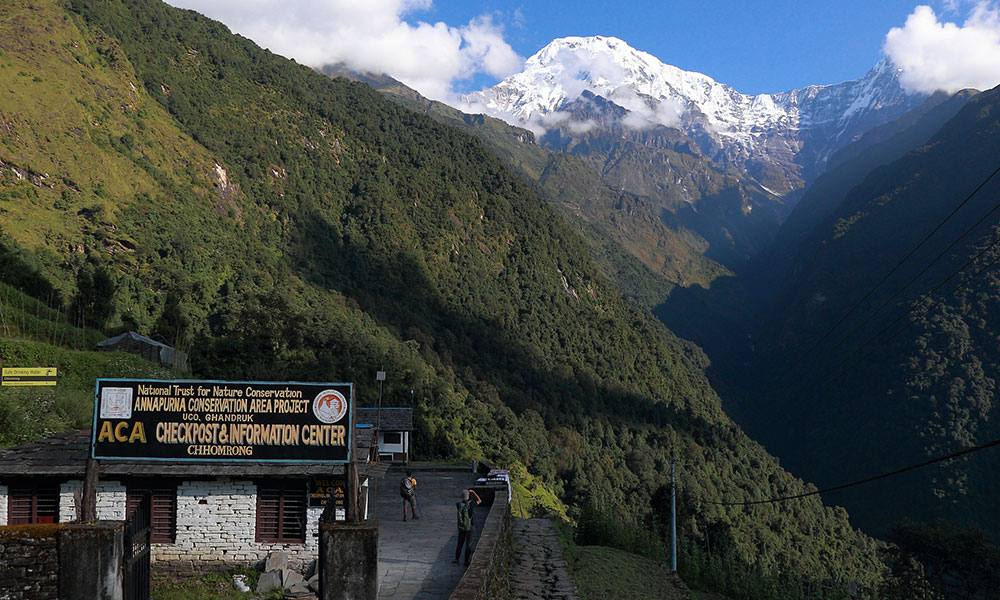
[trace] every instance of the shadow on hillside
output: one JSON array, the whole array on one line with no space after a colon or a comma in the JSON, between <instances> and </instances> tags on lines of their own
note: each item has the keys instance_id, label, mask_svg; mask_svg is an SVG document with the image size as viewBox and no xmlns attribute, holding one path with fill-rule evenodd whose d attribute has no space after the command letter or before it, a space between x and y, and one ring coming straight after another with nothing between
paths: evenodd
<instances>
[{"instance_id":1,"label":"shadow on hillside","mask_svg":"<svg viewBox=\"0 0 1000 600\"><path fill-rule=\"evenodd\" d=\"M392 330L403 340L415 338L422 344L429 344L438 356L449 359L466 387L475 395L485 381L497 390L505 403L516 412L534 408L551 424L553 415L604 414L637 423L678 426L702 442L715 437L716 424L682 405L691 403L692 398L657 400L616 386L600 385L585 371L556 373L537 367L545 361L537 350L518 339L513 326L478 319L451 306L441 291L430 282L422 265L409 254L400 251L391 257L349 243L338 235L321 214L314 214L302 219L306 230L296 251L304 264L318 265L319 272L307 274L307 278L329 289L334 289L352 299L383 326Z\"/></svg>"},{"instance_id":2,"label":"shadow on hillside","mask_svg":"<svg viewBox=\"0 0 1000 600\"><path fill-rule=\"evenodd\" d=\"M711 359L713 373L729 379L742 375L751 362L751 358L755 348L752 336L751 308L746 289L736 277L719 277L714 280L709 289L696 285L675 288L667 299L653 309L654 315L679 337L693 342L702 348Z\"/></svg>"}]
</instances>

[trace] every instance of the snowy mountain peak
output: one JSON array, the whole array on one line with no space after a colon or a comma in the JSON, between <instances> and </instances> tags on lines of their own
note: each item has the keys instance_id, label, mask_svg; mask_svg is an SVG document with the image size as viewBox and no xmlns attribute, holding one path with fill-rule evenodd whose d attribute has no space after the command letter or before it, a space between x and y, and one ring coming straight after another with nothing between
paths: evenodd
<instances>
[{"instance_id":1,"label":"snowy mountain peak","mask_svg":"<svg viewBox=\"0 0 1000 600\"><path fill-rule=\"evenodd\" d=\"M506 79L491 89L471 94L466 100L484 103L490 113L522 125L536 117L556 112L563 103L575 100L585 90L612 100L616 94L629 110L629 97L638 95L661 101L690 94L703 98L717 83L708 76L699 73L687 72L662 62L653 55L636 50L616 37L593 36L589 37L569 37L556 39L527 60L523 71Z\"/></svg>"},{"instance_id":2,"label":"snowy mountain peak","mask_svg":"<svg viewBox=\"0 0 1000 600\"><path fill-rule=\"evenodd\" d=\"M656 126L679 128L698 141L703 152L710 157L738 167L751 163L774 162L788 175L783 194L819 173L829 155L866 129L903 113L924 97L905 94L898 82L898 71L884 58L863 78L834 85L816 85L777 94L745 95L703 74L679 69L614 37L594 36L557 38L527 60L523 71L511 76L491 88L470 94L464 98L470 107L540 133L560 124L571 126L562 109L588 92L617 104L629 112L622 125L638 130Z\"/></svg>"}]
</instances>

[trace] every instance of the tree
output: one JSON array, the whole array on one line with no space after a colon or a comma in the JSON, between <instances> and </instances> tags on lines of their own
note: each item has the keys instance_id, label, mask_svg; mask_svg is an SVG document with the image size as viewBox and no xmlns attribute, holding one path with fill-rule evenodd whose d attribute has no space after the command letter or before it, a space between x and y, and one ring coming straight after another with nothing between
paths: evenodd
<instances>
[{"instance_id":1,"label":"tree","mask_svg":"<svg viewBox=\"0 0 1000 600\"><path fill-rule=\"evenodd\" d=\"M88 261L77 273L77 292L72 301L71 312L75 323L81 327L92 327L98 329L102 329L114 311L114 296L116 288L116 284L108 269L104 265L96 266Z\"/></svg>"},{"instance_id":2,"label":"tree","mask_svg":"<svg viewBox=\"0 0 1000 600\"><path fill-rule=\"evenodd\" d=\"M180 299L177 293L170 291L167 295L163 310L153 327L152 335L162 341L179 349L187 345L190 327L190 321L180 305Z\"/></svg>"},{"instance_id":3,"label":"tree","mask_svg":"<svg viewBox=\"0 0 1000 600\"><path fill-rule=\"evenodd\" d=\"M907 598L945 598L975 600L993 598L1000 589L1000 549L990 543L984 531L972 526L961 529L941 519L927 524L905 520L892 527L886 539L893 545L887 550L887 562L893 574L895 587L910 594L919 589L924 590L921 596L906 595Z\"/></svg>"}]
</instances>

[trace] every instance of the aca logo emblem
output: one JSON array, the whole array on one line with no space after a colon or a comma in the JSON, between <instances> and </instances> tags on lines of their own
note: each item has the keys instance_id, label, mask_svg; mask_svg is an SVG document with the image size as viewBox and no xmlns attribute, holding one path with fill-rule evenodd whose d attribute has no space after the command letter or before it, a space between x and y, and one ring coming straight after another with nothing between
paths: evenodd
<instances>
[{"instance_id":1,"label":"aca logo emblem","mask_svg":"<svg viewBox=\"0 0 1000 600\"><path fill-rule=\"evenodd\" d=\"M312 405L312 411L319 421L327 424L331 424L339 421L343 418L347 411L348 405L347 399L339 392L335 390L330 389L321 391L315 398Z\"/></svg>"}]
</instances>

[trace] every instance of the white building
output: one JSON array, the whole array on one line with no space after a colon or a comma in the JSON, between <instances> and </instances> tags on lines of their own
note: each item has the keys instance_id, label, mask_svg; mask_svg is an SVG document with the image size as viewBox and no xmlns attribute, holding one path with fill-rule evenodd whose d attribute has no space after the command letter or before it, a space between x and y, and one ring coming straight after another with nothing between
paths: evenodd
<instances>
[{"instance_id":1,"label":"white building","mask_svg":"<svg viewBox=\"0 0 1000 600\"><path fill-rule=\"evenodd\" d=\"M358 407L355 412L357 423L373 426L376 430L378 437L378 445L379 461L404 464L409 463L411 434L413 430L413 408L362 408Z\"/></svg>"},{"instance_id":2,"label":"white building","mask_svg":"<svg viewBox=\"0 0 1000 600\"><path fill-rule=\"evenodd\" d=\"M300 568L318 556L318 521L332 489L335 495L345 467L341 464L300 462L292 463L238 462L219 463L167 461L105 460L100 463L96 516L102 520L124 520L147 493L152 501L152 560L154 570L188 570L195 564L219 569L256 563L278 549L287 553L293 566ZM83 430L0 451L0 525L73 521L79 519L85 466L91 447L91 431ZM368 480L374 470L384 471L386 466L361 464L361 510L367 518ZM356 449L362 461L369 455L372 428L357 428Z\"/></svg>"}]
</instances>

